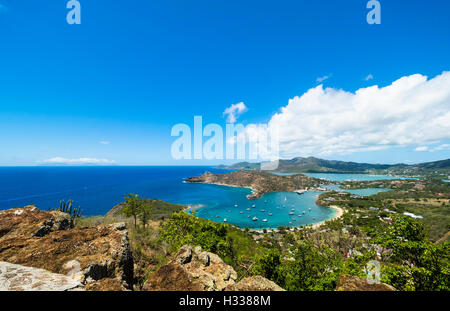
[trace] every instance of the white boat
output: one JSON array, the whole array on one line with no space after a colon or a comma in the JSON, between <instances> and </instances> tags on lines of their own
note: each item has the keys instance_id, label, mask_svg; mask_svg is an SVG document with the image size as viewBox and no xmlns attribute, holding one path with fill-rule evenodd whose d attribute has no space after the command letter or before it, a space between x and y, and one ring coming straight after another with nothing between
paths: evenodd
<instances>
[{"instance_id":1,"label":"white boat","mask_svg":"<svg viewBox=\"0 0 450 311\"><path fill-rule=\"evenodd\" d=\"M267 219L263 219L263 222L267 222Z\"/></svg>"},{"instance_id":2,"label":"white boat","mask_svg":"<svg viewBox=\"0 0 450 311\"><path fill-rule=\"evenodd\" d=\"M245 210L249 211L252 209L248 208Z\"/></svg>"},{"instance_id":3,"label":"white boat","mask_svg":"<svg viewBox=\"0 0 450 311\"><path fill-rule=\"evenodd\" d=\"M289 215L294 215L296 213L292 212L289 212Z\"/></svg>"},{"instance_id":4,"label":"white boat","mask_svg":"<svg viewBox=\"0 0 450 311\"><path fill-rule=\"evenodd\" d=\"M243 214L243 211L240 211L240 214Z\"/></svg>"},{"instance_id":5,"label":"white boat","mask_svg":"<svg viewBox=\"0 0 450 311\"><path fill-rule=\"evenodd\" d=\"M265 212L265 210L263 209L261 209L260 212Z\"/></svg>"},{"instance_id":6,"label":"white boat","mask_svg":"<svg viewBox=\"0 0 450 311\"><path fill-rule=\"evenodd\" d=\"M217 218L219 218L219 215L214 216Z\"/></svg>"},{"instance_id":7,"label":"white boat","mask_svg":"<svg viewBox=\"0 0 450 311\"><path fill-rule=\"evenodd\" d=\"M255 208L257 206L254 204L253 203L252 208Z\"/></svg>"},{"instance_id":8,"label":"white boat","mask_svg":"<svg viewBox=\"0 0 450 311\"><path fill-rule=\"evenodd\" d=\"M308 208L309 211L311 211L311 208Z\"/></svg>"},{"instance_id":9,"label":"white boat","mask_svg":"<svg viewBox=\"0 0 450 311\"><path fill-rule=\"evenodd\" d=\"M222 221L227 222L227 218L223 218L225 219Z\"/></svg>"},{"instance_id":10,"label":"white boat","mask_svg":"<svg viewBox=\"0 0 450 311\"><path fill-rule=\"evenodd\" d=\"M237 203L236 205L235 203L234 207L238 207Z\"/></svg>"},{"instance_id":11,"label":"white boat","mask_svg":"<svg viewBox=\"0 0 450 311\"><path fill-rule=\"evenodd\" d=\"M268 213L269 217L270 216L274 215L272 213Z\"/></svg>"},{"instance_id":12,"label":"white boat","mask_svg":"<svg viewBox=\"0 0 450 311\"><path fill-rule=\"evenodd\" d=\"M257 221L259 219L257 217L253 217L252 219L253 221Z\"/></svg>"},{"instance_id":13,"label":"white boat","mask_svg":"<svg viewBox=\"0 0 450 311\"><path fill-rule=\"evenodd\" d=\"M301 213L305 214L307 212L304 211Z\"/></svg>"}]
</instances>

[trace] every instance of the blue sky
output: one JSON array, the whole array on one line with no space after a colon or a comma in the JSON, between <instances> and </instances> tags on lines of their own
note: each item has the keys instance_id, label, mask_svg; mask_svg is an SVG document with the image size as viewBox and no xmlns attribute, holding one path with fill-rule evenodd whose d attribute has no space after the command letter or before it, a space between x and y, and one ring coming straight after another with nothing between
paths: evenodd
<instances>
[{"instance_id":1,"label":"blue sky","mask_svg":"<svg viewBox=\"0 0 450 311\"><path fill-rule=\"evenodd\" d=\"M66 1L0 0L0 165L36 165L53 158L76 159L105 159L121 165L166 165L219 163L223 161L175 161L170 155L170 147L175 138L170 136L172 126L178 123L193 124L193 115L202 115L205 123L225 124L224 109L242 101L248 109L238 120L244 124L267 122L296 96L300 96L319 85L349 92L375 85L384 87L403 77L420 74L431 79L450 69L450 3L446 1L382 1L382 25L369 25L366 21L366 1L233 1L136 1L79 0L82 6L82 25L66 24ZM377 163L418 162L450 158L450 137L441 135L415 143L387 143L391 147L380 150L360 149L345 153L312 154L299 147L298 156L316 155L325 158ZM450 103L445 101L429 107L450 108Z\"/></svg>"}]
</instances>

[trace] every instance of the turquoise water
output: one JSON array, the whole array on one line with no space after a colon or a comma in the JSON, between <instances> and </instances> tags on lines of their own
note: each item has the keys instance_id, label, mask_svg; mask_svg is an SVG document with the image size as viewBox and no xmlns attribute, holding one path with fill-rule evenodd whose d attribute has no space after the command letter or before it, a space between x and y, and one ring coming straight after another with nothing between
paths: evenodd
<instances>
[{"instance_id":1,"label":"turquoise water","mask_svg":"<svg viewBox=\"0 0 450 311\"><path fill-rule=\"evenodd\" d=\"M322 178L327 180L339 182L356 180L354 181L371 181L382 180L403 179L407 179L403 177L390 176L384 175L357 174L347 174L325 173L306 173L303 175L306 175L310 177L318 178Z\"/></svg>"},{"instance_id":2,"label":"turquoise water","mask_svg":"<svg viewBox=\"0 0 450 311\"><path fill-rule=\"evenodd\" d=\"M293 193L279 193L267 194L260 200L249 200L245 197L252 192L248 189L204 184L183 183L184 179L193 176L198 176L207 171L215 173L226 173L226 171L209 167L119 167L0 167L0 210L34 204L41 210L58 207L60 199L73 200L75 206L81 206L84 216L103 215L109 211L115 205L123 201L124 194L131 192L147 198L155 198L173 203L205 206L199 210L199 216L222 222L226 216L229 222L244 227L250 226L256 228L308 224L326 220L334 215L334 209L319 207L314 204L317 193L307 193L300 195ZM291 220L288 214L290 208L296 208L296 214L305 208L307 215L300 217L296 216L296 221ZM256 204L256 208L251 210L251 214L258 217L259 221L253 222L244 208L251 208L252 204ZM243 210L247 213L242 215L238 212ZM286 196L286 207L282 206ZM233 208L234 204L239 204L239 208ZM267 224L261 221L267 217ZM268 216L269 210L274 216ZM259 212L264 208L267 212ZM308 208L313 209L309 213Z\"/></svg>"},{"instance_id":3,"label":"turquoise water","mask_svg":"<svg viewBox=\"0 0 450 311\"><path fill-rule=\"evenodd\" d=\"M361 196L368 196L376 194L382 192L390 191L392 189L384 188L373 188L353 189L342 189L337 185L326 185L325 188L333 190L345 192Z\"/></svg>"},{"instance_id":4,"label":"turquoise water","mask_svg":"<svg viewBox=\"0 0 450 311\"><path fill-rule=\"evenodd\" d=\"M315 223L332 218L335 214L335 210L327 207L321 207L314 204L320 192L308 192L301 195L290 192L284 192L270 193L263 195L260 199L252 200L247 200L246 195L252 192L248 189L244 189L234 188L235 196L224 198L219 202L209 204L205 207L197 209L197 216L219 222L224 222L225 218L228 223L236 225L240 227L247 227L255 229L270 228L276 228L280 226L298 226ZM229 188L224 186L207 185L214 188ZM253 217L257 217L258 221L252 221ZM262 222L265 218L268 222ZM288 215L292 212L295 215Z\"/></svg>"},{"instance_id":5,"label":"turquoise water","mask_svg":"<svg viewBox=\"0 0 450 311\"><path fill-rule=\"evenodd\" d=\"M442 180L445 182L450 182L450 180Z\"/></svg>"}]
</instances>

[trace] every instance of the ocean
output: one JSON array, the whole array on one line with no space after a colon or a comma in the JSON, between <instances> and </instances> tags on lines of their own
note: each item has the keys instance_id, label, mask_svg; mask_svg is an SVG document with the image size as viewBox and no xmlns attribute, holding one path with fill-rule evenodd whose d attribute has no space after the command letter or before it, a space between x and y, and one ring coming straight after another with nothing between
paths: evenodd
<instances>
[{"instance_id":1,"label":"ocean","mask_svg":"<svg viewBox=\"0 0 450 311\"><path fill-rule=\"evenodd\" d=\"M270 193L257 200L249 200L245 197L252 191L248 189L215 185L183 183L187 177L200 175L207 171L214 173L225 173L229 171L205 166L113 166L67 167L0 167L0 210L35 204L41 210L58 207L60 200L73 200L76 207L81 206L84 216L104 215L114 206L123 201L123 196L127 193L134 193L146 198L153 198L179 204L203 206L197 210L198 216L221 222L226 221L242 227L259 228L275 228L279 226L295 226L319 222L333 217L335 213L333 209L317 206L314 201L319 193L311 192L300 195L293 193ZM259 218L253 222L253 217Z\"/></svg>"}]
</instances>

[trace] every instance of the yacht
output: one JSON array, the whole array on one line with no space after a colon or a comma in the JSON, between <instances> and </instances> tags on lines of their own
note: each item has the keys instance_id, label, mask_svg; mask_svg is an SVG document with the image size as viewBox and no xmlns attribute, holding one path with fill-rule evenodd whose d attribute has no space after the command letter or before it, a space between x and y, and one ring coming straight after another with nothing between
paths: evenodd
<instances>
[{"instance_id":1,"label":"yacht","mask_svg":"<svg viewBox=\"0 0 450 311\"><path fill-rule=\"evenodd\" d=\"M307 212L304 211L301 213L305 214Z\"/></svg>"},{"instance_id":2,"label":"yacht","mask_svg":"<svg viewBox=\"0 0 450 311\"><path fill-rule=\"evenodd\" d=\"M263 219L263 222L267 222L267 219Z\"/></svg>"},{"instance_id":3,"label":"yacht","mask_svg":"<svg viewBox=\"0 0 450 311\"><path fill-rule=\"evenodd\" d=\"M265 210L263 209L261 209L260 212L265 212Z\"/></svg>"},{"instance_id":4,"label":"yacht","mask_svg":"<svg viewBox=\"0 0 450 311\"><path fill-rule=\"evenodd\" d=\"M258 219L256 216L252 218L253 221L257 221Z\"/></svg>"},{"instance_id":5,"label":"yacht","mask_svg":"<svg viewBox=\"0 0 450 311\"><path fill-rule=\"evenodd\" d=\"M289 212L289 215L294 215L296 213L292 212Z\"/></svg>"},{"instance_id":6,"label":"yacht","mask_svg":"<svg viewBox=\"0 0 450 311\"><path fill-rule=\"evenodd\" d=\"M248 211L250 211L250 208L245 209Z\"/></svg>"},{"instance_id":7,"label":"yacht","mask_svg":"<svg viewBox=\"0 0 450 311\"><path fill-rule=\"evenodd\" d=\"M268 213L269 217L270 216L274 215L272 213Z\"/></svg>"},{"instance_id":8,"label":"yacht","mask_svg":"<svg viewBox=\"0 0 450 311\"><path fill-rule=\"evenodd\" d=\"M240 211L240 214L243 214L243 211Z\"/></svg>"},{"instance_id":9,"label":"yacht","mask_svg":"<svg viewBox=\"0 0 450 311\"><path fill-rule=\"evenodd\" d=\"M254 204L253 203L252 208L255 208L257 206Z\"/></svg>"},{"instance_id":10,"label":"yacht","mask_svg":"<svg viewBox=\"0 0 450 311\"><path fill-rule=\"evenodd\" d=\"M227 218L223 218L225 219L222 221L227 222Z\"/></svg>"}]
</instances>

